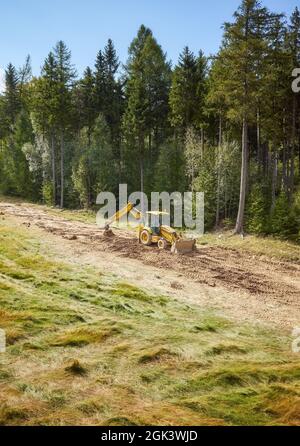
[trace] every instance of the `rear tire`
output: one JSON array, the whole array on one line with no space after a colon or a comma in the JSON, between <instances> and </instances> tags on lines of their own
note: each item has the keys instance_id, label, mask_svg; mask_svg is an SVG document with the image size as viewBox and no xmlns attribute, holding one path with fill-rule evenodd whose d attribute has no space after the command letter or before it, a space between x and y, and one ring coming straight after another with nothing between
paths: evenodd
<instances>
[{"instance_id":1,"label":"rear tire","mask_svg":"<svg viewBox=\"0 0 300 446\"><path fill-rule=\"evenodd\" d=\"M168 246L168 244L165 239L160 239L158 242L158 248L161 250L166 250Z\"/></svg>"},{"instance_id":2,"label":"rear tire","mask_svg":"<svg viewBox=\"0 0 300 446\"><path fill-rule=\"evenodd\" d=\"M140 242L145 246L150 246L152 243L152 236L148 231L144 229L141 233L140 236Z\"/></svg>"}]
</instances>

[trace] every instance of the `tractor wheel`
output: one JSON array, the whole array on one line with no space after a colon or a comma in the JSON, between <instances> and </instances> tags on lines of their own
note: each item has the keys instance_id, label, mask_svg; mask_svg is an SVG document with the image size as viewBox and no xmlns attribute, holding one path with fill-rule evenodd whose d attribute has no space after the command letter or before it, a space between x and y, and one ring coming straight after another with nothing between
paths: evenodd
<instances>
[{"instance_id":1,"label":"tractor wheel","mask_svg":"<svg viewBox=\"0 0 300 446\"><path fill-rule=\"evenodd\" d=\"M165 239L160 239L158 242L158 247L160 250L164 250L167 249L168 245L168 244Z\"/></svg>"},{"instance_id":2,"label":"tractor wheel","mask_svg":"<svg viewBox=\"0 0 300 446\"><path fill-rule=\"evenodd\" d=\"M150 233L145 229L141 232L140 237L140 241L143 245L148 246L152 244L152 237Z\"/></svg>"}]
</instances>

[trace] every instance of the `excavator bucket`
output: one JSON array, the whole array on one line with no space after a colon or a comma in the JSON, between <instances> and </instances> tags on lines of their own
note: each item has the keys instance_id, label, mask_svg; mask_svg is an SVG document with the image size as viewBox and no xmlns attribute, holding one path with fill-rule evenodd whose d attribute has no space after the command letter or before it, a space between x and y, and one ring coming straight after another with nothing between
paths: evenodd
<instances>
[{"instance_id":1,"label":"excavator bucket","mask_svg":"<svg viewBox=\"0 0 300 446\"><path fill-rule=\"evenodd\" d=\"M179 254L183 254L191 252L195 249L196 245L196 240L192 239L179 239L173 244L171 249L172 253Z\"/></svg>"}]
</instances>

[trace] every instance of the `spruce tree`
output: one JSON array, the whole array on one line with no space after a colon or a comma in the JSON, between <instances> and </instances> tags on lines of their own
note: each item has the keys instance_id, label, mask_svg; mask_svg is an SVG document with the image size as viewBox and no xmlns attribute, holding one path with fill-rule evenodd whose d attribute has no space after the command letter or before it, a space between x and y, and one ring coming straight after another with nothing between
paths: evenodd
<instances>
[{"instance_id":1,"label":"spruce tree","mask_svg":"<svg viewBox=\"0 0 300 446\"><path fill-rule=\"evenodd\" d=\"M294 189L295 161L296 146L298 146L299 162L300 164L300 156L299 129L300 123L299 116L300 104L300 100L299 95L293 92L291 102L291 153L290 157L291 159L290 175L289 188L289 200L291 204L291 202ZM298 7L296 7L292 15L290 20L290 24L288 30L288 41L290 49L292 64L292 69L296 68L300 66L300 13ZM297 133L297 128L298 130L298 136Z\"/></svg>"},{"instance_id":2,"label":"spruce tree","mask_svg":"<svg viewBox=\"0 0 300 446\"><path fill-rule=\"evenodd\" d=\"M175 68L173 75L170 95L171 123L176 129L180 129L182 135L184 134L188 127L192 126L197 127L202 118L201 113L204 104L205 84L206 60L201 52L198 59L195 56L189 49L187 46L180 55L178 64Z\"/></svg>"},{"instance_id":3,"label":"spruce tree","mask_svg":"<svg viewBox=\"0 0 300 446\"><path fill-rule=\"evenodd\" d=\"M59 117L58 108L59 104L58 99L59 91L58 87L57 66L53 52L50 52L44 62L40 78L36 79L32 82L31 97L31 110L34 122L36 138L39 139L39 135L42 135L46 140L48 144L43 146L50 149L49 157L51 161L51 181L52 185L51 198L49 194L49 186L46 187L48 204L51 200L52 205L56 205L57 189L57 152L56 148L57 134L59 126ZM47 175L44 175L45 181L48 181Z\"/></svg>"},{"instance_id":4,"label":"spruce tree","mask_svg":"<svg viewBox=\"0 0 300 446\"><path fill-rule=\"evenodd\" d=\"M87 67L83 74L83 78L78 82L77 91L77 99L76 103L77 109L77 113L79 114L81 127L87 127L87 134L89 145L91 141L91 136L93 128L97 113L96 108L96 101L94 92L95 90L95 79L92 71L90 67Z\"/></svg>"},{"instance_id":5,"label":"spruce tree","mask_svg":"<svg viewBox=\"0 0 300 446\"><path fill-rule=\"evenodd\" d=\"M96 109L98 114L104 111L104 106L106 90L106 76L107 78L106 67L105 58L102 51L100 50L97 55L95 65L95 74L94 72L95 80L95 93Z\"/></svg>"},{"instance_id":6,"label":"spruce tree","mask_svg":"<svg viewBox=\"0 0 300 446\"><path fill-rule=\"evenodd\" d=\"M139 173L140 181L140 190L143 192L145 188L145 166L148 171L146 189L149 187L153 177L152 172L153 167L158 155L158 145L162 142L161 133L166 126L168 110L168 93L170 85L170 65L166 60L166 56L163 52L160 46L154 38L151 31L143 26L141 26L136 37L133 41L129 49L129 57L126 69L127 76L125 94L126 92L127 104L123 122L123 126L125 137L127 164L133 172ZM136 182L133 187L137 186Z\"/></svg>"},{"instance_id":7,"label":"spruce tree","mask_svg":"<svg viewBox=\"0 0 300 446\"><path fill-rule=\"evenodd\" d=\"M245 205L247 192L247 182L249 170L249 126L251 122L255 122L257 115L257 95L260 77L261 60L265 54L266 48L265 31L268 20L268 13L267 9L262 7L259 1L255 0L243 0L240 6L234 15L235 21L232 23L226 23L224 27L225 29L223 45L222 49L219 54L223 69L223 87L228 107L228 117L242 127L242 154L241 177L239 207L235 230L236 233L243 233Z\"/></svg>"},{"instance_id":8,"label":"spruce tree","mask_svg":"<svg viewBox=\"0 0 300 446\"><path fill-rule=\"evenodd\" d=\"M100 50L97 55L95 66L95 100L97 115L101 113L103 114L110 129L112 142L114 147L114 154L116 159L120 161L121 120L123 101L122 84L117 77L117 73L120 65L113 42L109 39L103 51Z\"/></svg>"},{"instance_id":9,"label":"spruce tree","mask_svg":"<svg viewBox=\"0 0 300 446\"><path fill-rule=\"evenodd\" d=\"M71 52L63 41L59 41L54 48L54 57L56 65L56 74L58 90L57 101L57 119L59 127L60 151L60 207L64 208L64 191L65 187L64 182L64 171L65 165L64 161L65 153L65 140L66 132L71 123L72 114L71 113L72 106L71 95L71 87L76 75L75 69L71 63Z\"/></svg>"},{"instance_id":10,"label":"spruce tree","mask_svg":"<svg viewBox=\"0 0 300 446\"><path fill-rule=\"evenodd\" d=\"M5 124L7 131L12 131L17 118L19 111L20 113L21 105L19 87L19 79L17 71L15 67L10 63L9 64L5 72L5 90L4 94L3 103L5 119Z\"/></svg>"}]
</instances>

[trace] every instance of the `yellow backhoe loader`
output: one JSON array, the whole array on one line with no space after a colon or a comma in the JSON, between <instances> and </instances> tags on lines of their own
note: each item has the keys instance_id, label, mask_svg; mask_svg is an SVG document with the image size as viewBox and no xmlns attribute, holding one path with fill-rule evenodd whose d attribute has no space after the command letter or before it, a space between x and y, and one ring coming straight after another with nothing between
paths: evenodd
<instances>
[{"instance_id":1,"label":"yellow backhoe loader","mask_svg":"<svg viewBox=\"0 0 300 446\"><path fill-rule=\"evenodd\" d=\"M192 239L185 239L171 227L162 224L162 215L168 215L166 212L154 211L143 213L135 208L132 203L129 202L125 207L114 214L105 226L105 231L110 231L110 225L115 222L118 222L124 215L131 214L136 220L140 220L138 227L138 237L139 241L142 245L149 246L152 244L157 244L159 249L166 249L171 248L171 253L187 253L195 250L196 240Z\"/></svg>"}]
</instances>

